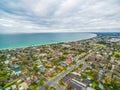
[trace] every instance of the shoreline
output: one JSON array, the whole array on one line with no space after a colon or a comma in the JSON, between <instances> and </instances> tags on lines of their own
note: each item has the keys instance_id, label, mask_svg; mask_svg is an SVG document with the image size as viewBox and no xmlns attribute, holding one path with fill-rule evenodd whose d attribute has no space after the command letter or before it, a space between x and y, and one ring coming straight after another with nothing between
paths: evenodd
<instances>
[{"instance_id":1,"label":"shoreline","mask_svg":"<svg viewBox=\"0 0 120 90\"><path fill-rule=\"evenodd\" d=\"M79 40L74 40L68 41L70 40L67 41L55 42L43 44L36 45L38 44L34 45L26 46L17 47L13 48L15 47L11 48L13 47L9 48L5 48L1 49L0 47L0 51L5 50L10 50L23 49L31 47L36 47L44 45L49 45L63 43L76 42L78 42L79 41L91 39L97 37L97 36L98 35L93 33L94 36L92 36L89 38L87 38Z\"/></svg>"}]
</instances>

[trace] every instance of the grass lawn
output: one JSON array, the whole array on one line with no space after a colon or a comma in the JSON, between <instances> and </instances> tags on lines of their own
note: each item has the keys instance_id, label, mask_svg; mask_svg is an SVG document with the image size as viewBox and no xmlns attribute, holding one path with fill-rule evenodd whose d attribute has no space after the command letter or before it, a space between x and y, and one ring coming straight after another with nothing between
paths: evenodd
<instances>
[{"instance_id":1,"label":"grass lawn","mask_svg":"<svg viewBox=\"0 0 120 90\"><path fill-rule=\"evenodd\" d=\"M3 88L9 87L10 86L17 82L19 79L18 77L17 79L13 80L13 81L6 84Z\"/></svg>"},{"instance_id":2,"label":"grass lawn","mask_svg":"<svg viewBox=\"0 0 120 90\"><path fill-rule=\"evenodd\" d=\"M101 47L105 47L105 45L101 44L93 44L96 46Z\"/></svg>"}]
</instances>

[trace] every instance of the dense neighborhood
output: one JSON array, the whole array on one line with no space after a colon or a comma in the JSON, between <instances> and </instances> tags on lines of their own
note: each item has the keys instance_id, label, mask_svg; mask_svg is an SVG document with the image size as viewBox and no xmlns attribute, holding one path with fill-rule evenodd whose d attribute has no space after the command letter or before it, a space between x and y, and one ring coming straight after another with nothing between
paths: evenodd
<instances>
[{"instance_id":1,"label":"dense neighborhood","mask_svg":"<svg viewBox=\"0 0 120 90\"><path fill-rule=\"evenodd\" d=\"M89 39L77 41L69 42L63 42L55 44L49 44L45 45L28 47L24 48L8 49L4 50L0 50L0 90L120 90L120 34L118 33L97 33L97 36Z\"/></svg>"}]
</instances>

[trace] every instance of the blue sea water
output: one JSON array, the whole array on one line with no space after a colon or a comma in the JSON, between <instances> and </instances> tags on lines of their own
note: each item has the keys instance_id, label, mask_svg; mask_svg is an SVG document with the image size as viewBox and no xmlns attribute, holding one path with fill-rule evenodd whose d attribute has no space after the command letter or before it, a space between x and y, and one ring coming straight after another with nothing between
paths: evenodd
<instances>
[{"instance_id":1,"label":"blue sea water","mask_svg":"<svg viewBox=\"0 0 120 90\"><path fill-rule=\"evenodd\" d=\"M17 48L22 47L41 45L54 43L65 42L74 41L86 39L91 38L96 36L95 34L87 33L31 33L29 34L0 34L0 49L4 49Z\"/></svg>"}]
</instances>

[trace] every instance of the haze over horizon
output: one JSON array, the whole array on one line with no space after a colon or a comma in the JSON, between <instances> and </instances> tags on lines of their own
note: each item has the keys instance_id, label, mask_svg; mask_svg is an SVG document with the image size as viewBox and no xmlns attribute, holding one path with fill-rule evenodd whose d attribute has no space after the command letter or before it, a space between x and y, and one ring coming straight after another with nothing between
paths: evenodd
<instances>
[{"instance_id":1,"label":"haze over horizon","mask_svg":"<svg viewBox=\"0 0 120 90\"><path fill-rule=\"evenodd\" d=\"M120 0L86 0L88 1L82 0L18 0L20 1L14 0L0 0L0 33L20 33L47 32L120 32Z\"/></svg>"}]
</instances>

